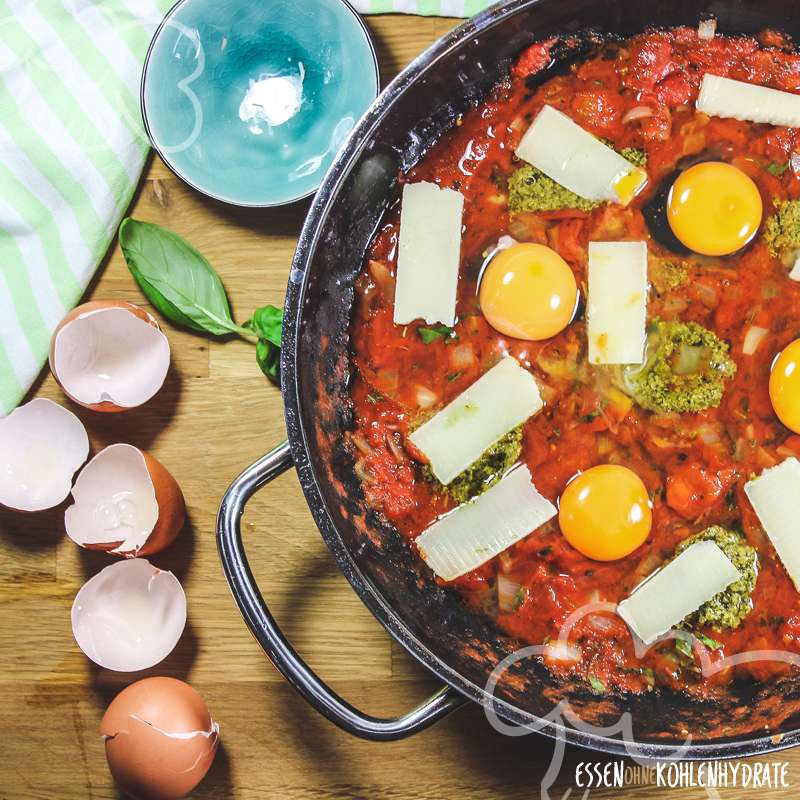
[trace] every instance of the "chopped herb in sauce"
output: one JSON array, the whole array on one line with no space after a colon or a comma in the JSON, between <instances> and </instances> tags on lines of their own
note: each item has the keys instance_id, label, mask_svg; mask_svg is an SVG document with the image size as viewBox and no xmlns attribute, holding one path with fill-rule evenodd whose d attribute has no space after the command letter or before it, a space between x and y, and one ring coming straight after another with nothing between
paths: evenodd
<instances>
[{"instance_id":1,"label":"chopped herb in sauce","mask_svg":"<svg viewBox=\"0 0 800 800\"><path fill-rule=\"evenodd\" d=\"M454 328L442 324L432 327L428 327L422 326L417 329L417 333L425 344L429 344L434 341L441 338L455 338Z\"/></svg>"},{"instance_id":2,"label":"chopped herb in sauce","mask_svg":"<svg viewBox=\"0 0 800 800\"><path fill-rule=\"evenodd\" d=\"M605 683L595 676L589 673L588 677L588 681L594 694L603 694L607 691Z\"/></svg>"}]
</instances>

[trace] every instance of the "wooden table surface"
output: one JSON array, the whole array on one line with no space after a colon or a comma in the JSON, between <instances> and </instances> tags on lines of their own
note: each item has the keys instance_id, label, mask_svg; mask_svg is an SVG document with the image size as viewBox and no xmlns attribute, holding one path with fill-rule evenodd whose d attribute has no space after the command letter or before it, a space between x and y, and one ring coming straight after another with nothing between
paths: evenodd
<instances>
[{"instance_id":1,"label":"wooden table surface","mask_svg":"<svg viewBox=\"0 0 800 800\"><path fill-rule=\"evenodd\" d=\"M164 390L144 408L124 415L97 415L72 406L47 373L31 392L66 404L79 414L90 433L93 453L112 442L129 442L153 452L176 476L188 500L189 522L176 543L152 562L177 574L188 592L189 626L174 653L158 667L133 677L95 668L79 651L71 635L69 610L78 587L113 558L79 550L63 533L63 507L39 515L0 515L0 798L82 799L119 797L107 770L98 725L105 707L119 690L137 678L156 673L186 679L202 693L221 727L223 747L195 796L207 798L356 799L537 798L554 746L538 735L510 739L493 731L477 706L467 707L416 738L391 744L372 744L348 737L307 707L267 661L243 624L231 598L217 558L214 525L218 502L232 477L285 437L280 393L263 378L255 363L252 346L242 341L214 342L165 325L174 360ZM339 572L315 528L294 474L289 472L253 499L246 516L245 533L251 562L277 619L305 658L341 695L373 714L397 715L438 689L436 681L393 642L363 606ZM291 255L308 203L277 210L238 210L207 200L187 188L155 157L150 163L130 214L177 230L199 248L221 273L239 322L257 306L282 303ZM451 20L389 16L369 18L385 81L456 22ZM92 298L120 298L144 304L116 245L87 294ZM583 794L575 785L575 764L597 756L568 748L552 798ZM647 785L591 792L601 797L660 798L676 792ZM779 790L721 789L719 797L797 797L795 788ZM800 751L771 759L790 762L789 779L800 786ZM704 789L686 789L681 797L707 797Z\"/></svg>"}]
</instances>

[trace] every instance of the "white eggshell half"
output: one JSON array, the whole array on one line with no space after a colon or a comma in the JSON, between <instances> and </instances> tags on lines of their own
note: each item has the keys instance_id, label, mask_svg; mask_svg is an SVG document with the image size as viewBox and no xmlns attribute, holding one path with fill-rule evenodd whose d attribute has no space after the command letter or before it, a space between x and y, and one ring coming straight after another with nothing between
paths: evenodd
<instances>
[{"instance_id":1,"label":"white eggshell half","mask_svg":"<svg viewBox=\"0 0 800 800\"><path fill-rule=\"evenodd\" d=\"M81 546L120 543L111 553L136 553L146 542L158 521L159 511L155 490L142 452L130 444L113 444L98 453L79 474L72 491L75 503L67 508L65 514L65 527L68 537Z\"/></svg>"},{"instance_id":2,"label":"white eggshell half","mask_svg":"<svg viewBox=\"0 0 800 800\"><path fill-rule=\"evenodd\" d=\"M80 403L90 405L108 402L123 408L139 406L154 396L164 383L170 363L170 350L167 338L159 328L138 317L127 308L111 306L89 310L63 325L56 335L51 366L66 393Z\"/></svg>"},{"instance_id":3,"label":"white eggshell half","mask_svg":"<svg viewBox=\"0 0 800 800\"><path fill-rule=\"evenodd\" d=\"M95 663L107 669L124 672L143 670L158 664L173 650L183 632L186 621L186 597L179 581L171 572L159 570L144 559L130 559L112 564L93 577L79 590L72 607L71 618L74 637L81 650Z\"/></svg>"},{"instance_id":4,"label":"white eggshell half","mask_svg":"<svg viewBox=\"0 0 800 800\"><path fill-rule=\"evenodd\" d=\"M38 511L54 507L63 501L69 493L74 472L85 462L89 452L89 440L84 426L71 411L45 398L37 398L13 411L10 415L0 420L0 504L18 511Z\"/></svg>"}]
</instances>

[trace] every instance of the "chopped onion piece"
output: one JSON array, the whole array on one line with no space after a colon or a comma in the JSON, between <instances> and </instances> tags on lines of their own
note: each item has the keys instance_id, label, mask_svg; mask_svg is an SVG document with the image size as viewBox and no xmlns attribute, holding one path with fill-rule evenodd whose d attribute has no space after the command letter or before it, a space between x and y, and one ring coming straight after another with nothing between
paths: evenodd
<instances>
[{"instance_id":1,"label":"chopped onion piece","mask_svg":"<svg viewBox=\"0 0 800 800\"><path fill-rule=\"evenodd\" d=\"M641 119L652 117L654 113L652 108L648 106L637 106L630 109L622 118L622 123L625 124Z\"/></svg>"},{"instance_id":2,"label":"chopped onion piece","mask_svg":"<svg viewBox=\"0 0 800 800\"><path fill-rule=\"evenodd\" d=\"M475 362L475 358L473 348L471 344L465 343L450 348L450 363L453 368L458 369L464 369L472 367Z\"/></svg>"},{"instance_id":3,"label":"chopped onion piece","mask_svg":"<svg viewBox=\"0 0 800 800\"><path fill-rule=\"evenodd\" d=\"M560 640L556 640L546 644L544 650L544 658L549 661L572 662L577 662L581 660L582 656L582 651L577 647L566 643Z\"/></svg>"},{"instance_id":4,"label":"chopped onion piece","mask_svg":"<svg viewBox=\"0 0 800 800\"><path fill-rule=\"evenodd\" d=\"M416 399L418 407L422 409L426 409L435 405L439 399L437 395L425 386L418 385L416 388Z\"/></svg>"},{"instance_id":5,"label":"chopped onion piece","mask_svg":"<svg viewBox=\"0 0 800 800\"><path fill-rule=\"evenodd\" d=\"M521 465L507 474L500 482L475 499L436 521L416 539L420 554L435 574L447 581L453 580L487 562L555 516L557 511L551 502L539 494L532 482L527 466Z\"/></svg>"},{"instance_id":6,"label":"chopped onion piece","mask_svg":"<svg viewBox=\"0 0 800 800\"><path fill-rule=\"evenodd\" d=\"M688 548L636 588L630 597L620 603L617 608L619 615L646 645L653 642L718 593L740 578L740 573L715 542L699 541Z\"/></svg>"},{"instance_id":7,"label":"chopped onion piece","mask_svg":"<svg viewBox=\"0 0 800 800\"><path fill-rule=\"evenodd\" d=\"M744 355L753 355L761 342L768 333L768 329L757 326L750 326L747 331L744 338L742 351Z\"/></svg>"},{"instance_id":8,"label":"chopped onion piece","mask_svg":"<svg viewBox=\"0 0 800 800\"><path fill-rule=\"evenodd\" d=\"M497 579L497 586L498 606L500 611L506 612L510 612L515 610L518 604L518 599L521 587L521 584L501 574Z\"/></svg>"},{"instance_id":9,"label":"chopped onion piece","mask_svg":"<svg viewBox=\"0 0 800 800\"><path fill-rule=\"evenodd\" d=\"M717 25L717 20L714 18L700 21L698 28L698 37L702 40L709 40L713 39L716 33Z\"/></svg>"}]
</instances>

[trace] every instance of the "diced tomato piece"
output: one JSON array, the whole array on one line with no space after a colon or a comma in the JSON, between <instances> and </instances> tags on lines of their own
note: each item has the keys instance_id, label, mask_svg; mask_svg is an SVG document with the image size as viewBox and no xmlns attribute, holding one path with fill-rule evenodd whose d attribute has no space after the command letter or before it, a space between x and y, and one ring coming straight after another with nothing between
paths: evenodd
<instances>
[{"instance_id":1,"label":"diced tomato piece","mask_svg":"<svg viewBox=\"0 0 800 800\"><path fill-rule=\"evenodd\" d=\"M730 469L717 470L713 471L705 468L696 463L686 463L667 477L667 504L680 515L688 519L696 518L706 511L712 508L721 500L736 478L735 471Z\"/></svg>"},{"instance_id":2,"label":"diced tomato piece","mask_svg":"<svg viewBox=\"0 0 800 800\"><path fill-rule=\"evenodd\" d=\"M629 62L629 68L623 79L623 84L629 88L645 91L654 89L657 84L665 79L677 67L672 59L673 51L672 45L666 36L650 35L639 39L632 47Z\"/></svg>"},{"instance_id":3,"label":"diced tomato piece","mask_svg":"<svg viewBox=\"0 0 800 800\"><path fill-rule=\"evenodd\" d=\"M542 42L534 43L521 54L513 68L513 74L518 77L526 77L542 70L549 65L552 59L550 54L550 50L555 41L555 37Z\"/></svg>"},{"instance_id":4,"label":"diced tomato piece","mask_svg":"<svg viewBox=\"0 0 800 800\"><path fill-rule=\"evenodd\" d=\"M572 100L571 106L574 117L578 123L598 133L605 134L611 133L618 124L622 114L624 102L622 97L618 93L602 90L596 91L585 91L576 93Z\"/></svg>"}]
</instances>

